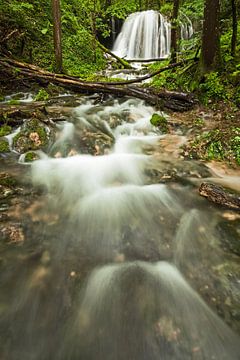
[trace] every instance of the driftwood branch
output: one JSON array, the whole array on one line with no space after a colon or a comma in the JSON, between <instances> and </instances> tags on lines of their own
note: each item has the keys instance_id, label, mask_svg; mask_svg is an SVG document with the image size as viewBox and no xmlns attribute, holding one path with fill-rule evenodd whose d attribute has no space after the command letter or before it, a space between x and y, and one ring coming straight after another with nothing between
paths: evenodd
<instances>
[{"instance_id":1,"label":"driftwood branch","mask_svg":"<svg viewBox=\"0 0 240 360\"><path fill-rule=\"evenodd\" d=\"M201 196L205 197L210 201L227 208L234 210L240 211L240 197L237 196L230 193L224 189L220 186L210 183L202 183L199 189L199 192Z\"/></svg>"}]
</instances>

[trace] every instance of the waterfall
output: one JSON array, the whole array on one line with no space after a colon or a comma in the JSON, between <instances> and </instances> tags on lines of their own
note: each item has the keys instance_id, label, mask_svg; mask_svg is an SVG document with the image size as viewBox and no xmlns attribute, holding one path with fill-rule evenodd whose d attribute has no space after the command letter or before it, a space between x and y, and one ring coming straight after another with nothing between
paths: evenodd
<instances>
[{"instance_id":1,"label":"waterfall","mask_svg":"<svg viewBox=\"0 0 240 360\"><path fill-rule=\"evenodd\" d=\"M117 56L128 59L149 59L166 58L170 55L171 41L171 23L160 13L157 11L149 10L147 11L137 12L128 16L123 25L121 31L117 37L113 47L113 51ZM180 14L181 18L180 25L180 29L181 39L189 39L193 34L193 28L191 20L182 12Z\"/></svg>"},{"instance_id":2,"label":"waterfall","mask_svg":"<svg viewBox=\"0 0 240 360\"><path fill-rule=\"evenodd\" d=\"M169 56L170 52L171 25L163 15L156 11L150 10L131 14L125 21L121 31L117 38L113 48L113 52L120 57L125 57L128 59L141 59L164 58Z\"/></svg>"},{"instance_id":3,"label":"waterfall","mask_svg":"<svg viewBox=\"0 0 240 360\"><path fill-rule=\"evenodd\" d=\"M180 27L181 39L186 40L190 39L192 36L194 32L193 30L193 26L191 21L187 15L182 12L180 12L180 16L181 18L180 23Z\"/></svg>"}]
</instances>

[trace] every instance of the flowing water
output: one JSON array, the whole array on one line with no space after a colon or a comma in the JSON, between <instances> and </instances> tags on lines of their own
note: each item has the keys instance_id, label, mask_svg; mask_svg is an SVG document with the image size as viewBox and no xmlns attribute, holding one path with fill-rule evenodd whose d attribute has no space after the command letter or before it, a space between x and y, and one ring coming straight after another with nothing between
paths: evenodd
<instances>
[{"instance_id":1,"label":"flowing water","mask_svg":"<svg viewBox=\"0 0 240 360\"><path fill-rule=\"evenodd\" d=\"M226 266L237 267L238 257L220 247L222 236L218 228L225 212L209 206L205 199L199 198L192 180L209 174L202 164L180 161L175 157L176 148L165 146L169 138L179 139L179 146L185 141L181 133L170 136L162 134L150 124L151 115L157 110L136 99L109 100L102 104L97 104L93 98L82 98L82 104L75 108L68 120L57 125L57 138L46 153L40 153L41 158L29 166L9 164L9 170L24 178L23 185L33 183L34 192L25 190L26 204L22 206L20 199L11 205L9 214L15 221L12 226L20 223L25 240L21 242L9 243L1 242L0 271L0 360L155 360L159 359L238 360L240 355L239 323L229 315L237 311L236 303L239 299L239 280L229 274L221 279L221 270ZM230 299L232 312L226 309L221 304ZM169 176L173 170L178 172L176 177Z\"/></svg>"},{"instance_id":2,"label":"flowing water","mask_svg":"<svg viewBox=\"0 0 240 360\"><path fill-rule=\"evenodd\" d=\"M133 13L128 16L123 25L121 31L118 35L114 43L113 52L120 57L128 59L153 59L166 58L170 56L171 40L171 24L166 17L157 11L148 10L145 11ZM185 14L181 13L180 30L181 38L186 40L191 38L193 34L193 27L191 21Z\"/></svg>"}]
</instances>

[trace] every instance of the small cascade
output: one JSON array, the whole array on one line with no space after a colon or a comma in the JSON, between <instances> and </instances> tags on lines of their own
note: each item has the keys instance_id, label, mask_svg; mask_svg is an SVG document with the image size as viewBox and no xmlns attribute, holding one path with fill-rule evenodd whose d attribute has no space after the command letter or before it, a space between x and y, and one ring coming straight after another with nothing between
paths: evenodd
<instances>
[{"instance_id":1,"label":"small cascade","mask_svg":"<svg viewBox=\"0 0 240 360\"><path fill-rule=\"evenodd\" d=\"M117 37L113 47L113 52L120 57L128 59L144 60L151 59L166 58L170 55L171 39L171 23L160 13L157 11L149 10L147 11L137 12L128 16L123 25L120 33ZM181 39L185 40L190 39L193 34L193 26L191 21L185 14L181 12L180 28Z\"/></svg>"},{"instance_id":2,"label":"small cascade","mask_svg":"<svg viewBox=\"0 0 240 360\"><path fill-rule=\"evenodd\" d=\"M187 15L182 12L180 12L180 19L181 17L180 23L181 39L186 40L190 39L192 36L194 32L193 30L193 26L192 22Z\"/></svg>"},{"instance_id":3,"label":"small cascade","mask_svg":"<svg viewBox=\"0 0 240 360\"><path fill-rule=\"evenodd\" d=\"M58 123L55 142L31 164L31 178L36 189L31 200L27 190L27 201L21 209L18 202L13 202L15 221L20 222L22 208L26 241L22 244L17 244L1 242L1 250L5 248L4 256L0 257L0 329L0 359L19 360L222 360L239 360L240 349L239 337L234 333L238 319L239 281L233 275L237 259L224 252L218 244L221 237L216 226L219 221L219 214L195 194L188 178L186 184L182 184L185 175L179 175L177 160L165 148L173 134L164 134L150 123L152 115L161 112L137 99L108 99L100 103L93 97L81 97L80 105L75 108L68 121ZM192 169L187 161L183 162L184 174ZM175 177L169 182L169 174ZM225 269L225 275L217 275Z\"/></svg>"},{"instance_id":4,"label":"small cascade","mask_svg":"<svg viewBox=\"0 0 240 360\"><path fill-rule=\"evenodd\" d=\"M188 284L176 268L167 262L159 262L152 264L137 261L137 262L104 266L93 271L80 297L79 304L70 323L72 328L72 339L65 349L61 347L62 359L68 354L70 359L79 359L82 355L84 359L115 360L134 359L143 360L148 359L185 360L200 359L237 360L239 353L238 338L206 305L199 296Z\"/></svg>"},{"instance_id":5,"label":"small cascade","mask_svg":"<svg viewBox=\"0 0 240 360\"><path fill-rule=\"evenodd\" d=\"M164 58L168 57L170 53L171 31L171 25L163 15L156 11L149 10L147 11L139 12L131 14L125 21L121 31L117 38L113 48L113 52L120 57L124 57L128 59L143 59Z\"/></svg>"}]
</instances>

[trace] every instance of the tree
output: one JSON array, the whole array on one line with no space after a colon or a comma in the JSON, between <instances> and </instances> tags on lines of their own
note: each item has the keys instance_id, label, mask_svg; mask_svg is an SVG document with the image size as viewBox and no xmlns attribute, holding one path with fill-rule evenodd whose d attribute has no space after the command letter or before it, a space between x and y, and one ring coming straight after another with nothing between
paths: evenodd
<instances>
[{"instance_id":1,"label":"tree","mask_svg":"<svg viewBox=\"0 0 240 360\"><path fill-rule=\"evenodd\" d=\"M232 30L231 47L231 54L234 58L236 50L237 36L237 9L236 2L235 0L231 0L232 12Z\"/></svg>"},{"instance_id":2,"label":"tree","mask_svg":"<svg viewBox=\"0 0 240 360\"><path fill-rule=\"evenodd\" d=\"M203 73L208 72L212 70L216 70L220 65L221 61L220 50L220 0L205 0L204 14L203 29L202 42L201 63L200 61L201 67L201 72Z\"/></svg>"},{"instance_id":3,"label":"tree","mask_svg":"<svg viewBox=\"0 0 240 360\"><path fill-rule=\"evenodd\" d=\"M172 62L176 62L177 52L177 40L178 24L178 20L177 22L178 17L180 2L180 0L174 0L173 7L172 21L171 36L171 60Z\"/></svg>"},{"instance_id":4,"label":"tree","mask_svg":"<svg viewBox=\"0 0 240 360\"><path fill-rule=\"evenodd\" d=\"M53 23L53 32L54 44L55 58L56 68L56 72L61 73L62 71L62 55L61 36L61 17L60 4L60 0L52 0Z\"/></svg>"}]
</instances>

